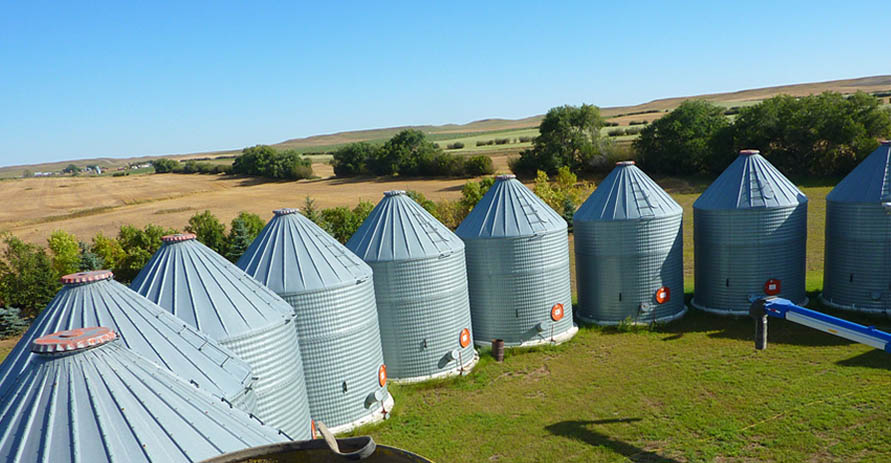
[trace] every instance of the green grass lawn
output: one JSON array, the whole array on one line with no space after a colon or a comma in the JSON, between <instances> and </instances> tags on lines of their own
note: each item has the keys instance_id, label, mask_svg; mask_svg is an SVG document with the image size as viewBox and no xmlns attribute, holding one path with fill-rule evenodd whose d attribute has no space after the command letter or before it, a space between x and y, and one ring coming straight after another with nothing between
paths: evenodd
<instances>
[{"instance_id":1,"label":"green grass lawn","mask_svg":"<svg viewBox=\"0 0 891 463\"><path fill-rule=\"evenodd\" d=\"M388 422L360 429L382 443L410 449L439 462L643 462L730 461L749 462L854 461L891 462L891 355L774 318L770 323L768 350L754 351L752 320L721 318L693 311L680 321L662 327L628 331L584 326L576 337L565 345L508 353L504 363L495 363L484 349L479 366L466 377L420 385L390 386L398 404ZM822 284L824 198L831 186L802 188L809 197L808 288L813 302ZM667 181L663 182L685 208L685 249L688 302L693 288L692 203L707 184ZM849 319L891 330L891 322L828 311Z\"/></svg>"}]
</instances>

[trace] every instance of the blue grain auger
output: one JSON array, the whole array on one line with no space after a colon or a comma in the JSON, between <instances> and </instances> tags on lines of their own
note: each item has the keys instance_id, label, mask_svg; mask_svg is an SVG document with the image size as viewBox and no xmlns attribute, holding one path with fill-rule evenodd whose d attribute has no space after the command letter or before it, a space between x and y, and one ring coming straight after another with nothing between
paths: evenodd
<instances>
[{"instance_id":1,"label":"blue grain auger","mask_svg":"<svg viewBox=\"0 0 891 463\"><path fill-rule=\"evenodd\" d=\"M775 297L769 297L757 300L750 307L750 315L755 321L756 330L755 343L756 349L761 350L765 349L767 345L767 333L768 317L772 317L784 319L850 340L877 348L891 354L891 333L884 332L873 327L858 324L799 306L786 299Z\"/></svg>"}]
</instances>

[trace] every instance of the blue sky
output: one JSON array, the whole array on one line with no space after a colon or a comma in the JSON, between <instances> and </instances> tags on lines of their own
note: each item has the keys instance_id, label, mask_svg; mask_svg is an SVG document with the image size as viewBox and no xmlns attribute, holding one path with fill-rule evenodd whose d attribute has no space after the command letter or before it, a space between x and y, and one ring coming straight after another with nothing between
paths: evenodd
<instances>
[{"instance_id":1,"label":"blue sky","mask_svg":"<svg viewBox=\"0 0 891 463\"><path fill-rule=\"evenodd\" d=\"M891 42L881 15L888 8L885 2L852 2L841 7L836 2L692 2L674 5L667 2L425 2L384 3L366 2L32 2L3 2L0 17L0 166L88 157L182 153L235 148L336 131L418 124L462 123L489 117L517 118L539 114L556 105L590 103L605 106L636 104L658 98L891 73L888 49Z\"/></svg>"}]
</instances>

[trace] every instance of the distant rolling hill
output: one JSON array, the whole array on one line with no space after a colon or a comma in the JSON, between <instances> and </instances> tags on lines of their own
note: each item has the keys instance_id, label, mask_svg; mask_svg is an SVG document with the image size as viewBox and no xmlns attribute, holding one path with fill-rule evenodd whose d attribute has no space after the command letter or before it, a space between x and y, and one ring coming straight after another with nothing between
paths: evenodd
<instances>
[{"instance_id":1,"label":"distant rolling hill","mask_svg":"<svg viewBox=\"0 0 891 463\"><path fill-rule=\"evenodd\" d=\"M704 99L728 106L758 101L781 94L802 96L829 91L844 93L890 91L891 87L891 75L869 77L813 83L786 85L721 93L659 99L638 105L602 108L601 112L606 117L611 117L623 125L636 116L642 120L641 112L651 112L645 118L649 120L657 118L663 113L674 108L687 99ZM340 145L361 141L381 141L406 128L415 128L432 135L483 133L537 127L543 114L520 119L485 119L464 124L429 125L397 127L348 131L286 140L272 145L284 149L296 149L302 152L320 152L329 151ZM240 149L233 150L186 154L145 156L126 158L96 158L37 164L0 167L0 178L21 176L23 171L52 171L59 170L72 163L81 166L96 164L107 169L122 166L134 162L165 157L182 160L186 159L236 154Z\"/></svg>"}]
</instances>

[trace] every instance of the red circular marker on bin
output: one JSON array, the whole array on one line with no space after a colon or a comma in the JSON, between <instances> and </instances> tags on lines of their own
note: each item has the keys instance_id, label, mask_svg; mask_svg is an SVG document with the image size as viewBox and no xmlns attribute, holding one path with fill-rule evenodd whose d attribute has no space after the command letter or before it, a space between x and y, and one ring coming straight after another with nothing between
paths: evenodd
<instances>
[{"instance_id":1,"label":"red circular marker on bin","mask_svg":"<svg viewBox=\"0 0 891 463\"><path fill-rule=\"evenodd\" d=\"M662 304L669 301L671 297L671 292L669 287L664 286L659 288L656 292L655 297L657 303Z\"/></svg>"},{"instance_id":2,"label":"red circular marker on bin","mask_svg":"<svg viewBox=\"0 0 891 463\"><path fill-rule=\"evenodd\" d=\"M31 345L31 351L35 353L58 353L71 352L90 348L101 345L116 339L117 336L115 332L108 328L102 327L90 327L61 331L43 336L33 341Z\"/></svg>"},{"instance_id":3,"label":"red circular marker on bin","mask_svg":"<svg viewBox=\"0 0 891 463\"><path fill-rule=\"evenodd\" d=\"M465 348L470 345L471 341L471 337L470 332L468 328L464 328L460 333L459 339L459 343L462 348Z\"/></svg>"},{"instance_id":4,"label":"red circular marker on bin","mask_svg":"<svg viewBox=\"0 0 891 463\"><path fill-rule=\"evenodd\" d=\"M560 320L564 317L565 313L563 304L557 303L552 307L550 315L552 320L556 322Z\"/></svg>"},{"instance_id":5,"label":"red circular marker on bin","mask_svg":"<svg viewBox=\"0 0 891 463\"><path fill-rule=\"evenodd\" d=\"M771 296L779 294L781 291L781 280L777 279L769 279L764 286L764 293Z\"/></svg>"}]
</instances>

